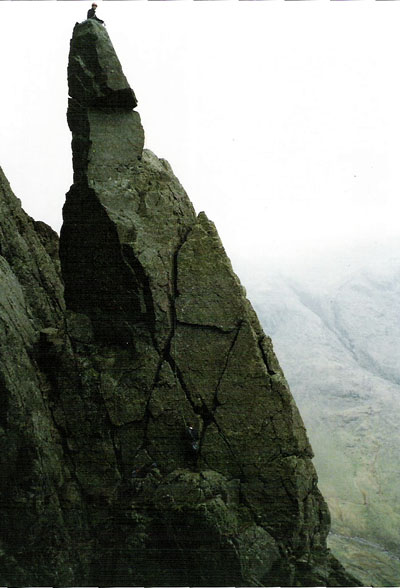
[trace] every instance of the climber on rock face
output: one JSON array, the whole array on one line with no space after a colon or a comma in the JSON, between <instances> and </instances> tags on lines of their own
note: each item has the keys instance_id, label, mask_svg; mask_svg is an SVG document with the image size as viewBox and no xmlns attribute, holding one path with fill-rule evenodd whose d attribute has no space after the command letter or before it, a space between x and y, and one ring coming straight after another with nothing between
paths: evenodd
<instances>
[{"instance_id":1,"label":"climber on rock face","mask_svg":"<svg viewBox=\"0 0 400 588\"><path fill-rule=\"evenodd\" d=\"M193 425L189 423L185 430L185 436L187 444L186 445L186 455L190 462L196 462L197 460L200 448L199 437L199 433L197 429Z\"/></svg>"},{"instance_id":2,"label":"climber on rock face","mask_svg":"<svg viewBox=\"0 0 400 588\"><path fill-rule=\"evenodd\" d=\"M91 9L90 8L87 14L87 19L93 19L101 23L102 24L104 24L104 21L98 18L95 13L96 13L97 5L96 3L93 3Z\"/></svg>"}]
</instances>

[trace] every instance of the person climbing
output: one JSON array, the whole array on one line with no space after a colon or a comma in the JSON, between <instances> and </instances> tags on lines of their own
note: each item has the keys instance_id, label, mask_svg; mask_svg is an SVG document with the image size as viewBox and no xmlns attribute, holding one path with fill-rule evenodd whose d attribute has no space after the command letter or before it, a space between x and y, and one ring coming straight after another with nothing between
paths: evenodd
<instances>
[{"instance_id":1,"label":"person climbing","mask_svg":"<svg viewBox=\"0 0 400 588\"><path fill-rule=\"evenodd\" d=\"M87 19L93 19L101 23L101 24L105 24L103 20L99 19L96 15L97 4L96 3L92 3L92 5L87 14Z\"/></svg>"},{"instance_id":2,"label":"person climbing","mask_svg":"<svg viewBox=\"0 0 400 588\"><path fill-rule=\"evenodd\" d=\"M195 428L193 424L189 423L186 427L185 431L186 447L186 456L188 460L192 464L196 464L198 456L200 449L199 435L199 431Z\"/></svg>"}]
</instances>

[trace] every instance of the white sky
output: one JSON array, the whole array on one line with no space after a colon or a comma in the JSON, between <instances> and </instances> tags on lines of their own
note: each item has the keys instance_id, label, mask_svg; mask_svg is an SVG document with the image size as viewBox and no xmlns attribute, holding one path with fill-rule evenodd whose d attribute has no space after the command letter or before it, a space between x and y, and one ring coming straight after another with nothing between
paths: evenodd
<instances>
[{"instance_id":1,"label":"white sky","mask_svg":"<svg viewBox=\"0 0 400 588\"><path fill-rule=\"evenodd\" d=\"M229 255L240 262L260 257L267 264L291 262L361 242L380 243L399 234L400 83L399 78L400 34L400 2L286 2L282 0L253 2L193 2L99 1L98 16L103 18L126 75L137 96L146 136L146 147L169 161L199 213L203 209L216 224ZM66 121L67 95L66 72L70 39L75 22L83 20L91 3L78 0L71 2L0 2L0 44L1 84L0 121L0 164L27 213L59 230L64 196L72 182L70 136Z\"/></svg>"}]
</instances>

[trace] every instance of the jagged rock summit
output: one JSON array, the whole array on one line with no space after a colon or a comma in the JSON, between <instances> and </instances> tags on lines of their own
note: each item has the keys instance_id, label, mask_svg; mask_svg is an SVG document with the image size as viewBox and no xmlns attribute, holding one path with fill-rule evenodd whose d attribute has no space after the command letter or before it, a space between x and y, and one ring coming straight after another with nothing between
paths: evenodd
<instances>
[{"instance_id":1,"label":"jagged rock summit","mask_svg":"<svg viewBox=\"0 0 400 588\"><path fill-rule=\"evenodd\" d=\"M68 70L69 95L82 106L115 107L130 110L136 107L137 101L134 93L124 75L120 63L104 27L100 26L95 20L89 20L75 26L73 35L74 39L69 59Z\"/></svg>"},{"instance_id":2,"label":"jagged rock summit","mask_svg":"<svg viewBox=\"0 0 400 588\"><path fill-rule=\"evenodd\" d=\"M2 179L1 280L15 294L0 298L2 323L0 385L2 413L0 425L2 562L0 578L3 585L233 586L285 586L358 585L325 548L330 516L319 490L305 429L272 348L230 264L213 224L201 212L198 216L167 162L143 148L143 132L133 92L129 87L105 29L92 19L75 26L70 50L68 121L72 132L74 183L67 195L60 244L60 260L65 293L65 309L53 233L26 216ZM187 434L189 424L199 433L195 446Z\"/></svg>"}]
</instances>

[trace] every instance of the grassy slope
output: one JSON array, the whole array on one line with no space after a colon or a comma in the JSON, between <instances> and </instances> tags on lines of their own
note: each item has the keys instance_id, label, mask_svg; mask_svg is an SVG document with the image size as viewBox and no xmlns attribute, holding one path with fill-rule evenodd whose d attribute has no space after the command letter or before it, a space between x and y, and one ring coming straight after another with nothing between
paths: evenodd
<instances>
[{"instance_id":1,"label":"grassy slope","mask_svg":"<svg viewBox=\"0 0 400 588\"><path fill-rule=\"evenodd\" d=\"M395 372L395 360L386 358L392 352L395 356L400 342L393 327L393 308L399 294L398 279L385 281L357 276L351 281L324 296L310 292L302 285L276 284L267 288L255 287L248 290L266 331L272 337L276 351L304 419L315 454L315 463L319 477L319 485L329 504L332 516L332 550L355 575L363 579L367 585L400 585L400 490L398 482L400 474L399 444L400 388Z\"/></svg>"}]
</instances>

